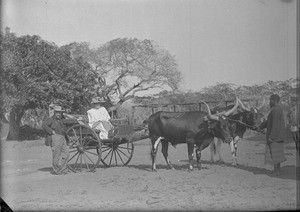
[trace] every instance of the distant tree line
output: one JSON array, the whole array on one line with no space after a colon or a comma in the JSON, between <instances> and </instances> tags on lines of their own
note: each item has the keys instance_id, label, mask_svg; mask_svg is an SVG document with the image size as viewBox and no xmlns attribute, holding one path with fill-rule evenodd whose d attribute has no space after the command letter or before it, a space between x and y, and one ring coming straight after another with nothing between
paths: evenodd
<instances>
[{"instance_id":1,"label":"distant tree line","mask_svg":"<svg viewBox=\"0 0 300 212\"><path fill-rule=\"evenodd\" d=\"M281 103L286 113L289 110L292 96L296 96L300 93L299 80L300 79L293 78L283 81L269 81L263 84L259 85L247 86L237 85L230 83L218 83L215 85L206 87L199 91L189 91L176 93L172 91L163 91L156 95L140 97L136 97L134 103L136 105L154 105L159 106L159 105L191 103L198 103L202 100L207 101L215 101L217 102L208 104L212 107L219 105L225 106L225 101L230 100L234 100L236 96L241 99L245 99L250 100L244 103L250 107L255 107L262 104L266 100L262 111L265 115L268 113L269 109L268 101L271 94L275 93L280 95L281 99ZM146 119L152 112L150 108L136 107L135 112L134 123L140 123ZM193 105L186 105L176 106L178 111L198 110L199 108L197 104ZM163 110L168 110L172 111L175 109L169 106L168 108L163 108ZM158 110L156 109L152 111Z\"/></svg>"},{"instance_id":2,"label":"distant tree line","mask_svg":"<svg viewBox=\"0 0 300 212\"><path fill-rule=\"evenodd\" d=\"M237 85L230 83L217 83L216 85L205 87L200 91L196 92L192 91L176 93L172 91L164 91L154 96L138 97L135 98L135 104L174 104L198 102L201 100L208 101L216 101L233 100L237 96L244 99L268 99L271 94L276 93L281 97L282 101L288 104L291 96L295 96L297 92L296 89L300 90L299 89L299 79L293 78L283 81L269 81L263 84L259 85L247 86Z\"/></svg>"}]
</instances>

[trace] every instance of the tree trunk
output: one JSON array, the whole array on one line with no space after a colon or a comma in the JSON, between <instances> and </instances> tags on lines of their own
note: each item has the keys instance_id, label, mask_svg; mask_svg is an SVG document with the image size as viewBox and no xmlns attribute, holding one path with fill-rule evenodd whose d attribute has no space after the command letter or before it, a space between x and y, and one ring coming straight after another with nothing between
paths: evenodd
<instances>
[{"instance_id":1,"label":"tree trunk","mask_svg":"<svg viewBox=\"0 0 300 212\"><path fill-rule=\"evenodd\" d=\"M21 120L24 114L24 110L22 108L18 107L14 108L13 108L10 113L9 124L9 133L7 137L7 140L18 140L19 136L19 133Z\"/></svg>"}]
</instances>

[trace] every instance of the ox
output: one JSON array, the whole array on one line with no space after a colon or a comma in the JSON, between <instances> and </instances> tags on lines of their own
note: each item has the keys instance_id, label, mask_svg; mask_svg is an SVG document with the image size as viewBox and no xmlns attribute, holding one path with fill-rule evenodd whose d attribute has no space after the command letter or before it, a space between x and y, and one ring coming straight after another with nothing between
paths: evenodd
<instances>
[{"instance_id":1,"label":"ox","mask_svg":"<svg viewBox=\"0 0 300 212\"><path fill-rule=\"evenodd\" d=\"M174 168L168 157L168 141L174 146L183 143L187 143L189 163L189 171L193 171L193 156L194 144L197 148L196 152L197 160L197 165L198 169L201 169L201 150L205 149L210 144L214 137L218 137L229 143L232 138L229 129L229 123L226 118L228 116L238 107L238 98L235 107L228 111L217 115L212 115L209 106L204 102L207 108L208 112L201 111L187 112L166 112L160 111L150 116L148 120L149 137L150 137L152 144L151 154L152 162L152 171L156 171L156 165L155 163L158 143L162 142L162 153L169 167L174 170Z\"/></svg>"},{"instance_id":2,"label":"ox","mask_svg":"<svg viewBox=\"0 0 300 212\"><path fill-rule=\"evenodd\" d=\"M238 99L240 107L235 112L228 116L228 120L230 124L230 131L233 138L234 139L230 141L230 146L233 160L232 163L233 167L237 165L236 153L237 155L237 144L240 139L242 139L246 129L257 130L261 123L262 123L262 119L264 115L258 111L263 107L263 106L265 102L265 99L261 105L255 108L251 108L251 109L248 108L239 100ZM213 156L215 152L216 152L219 157L219 160L223 163L225 162L224 161L220 153L220 149L222 141L223 140L217 139L217 146L214 141L210 144L211 156L211 163L215 162L214 161L214 157ZM234 107L234 105L230 105L226 107L216 107L212 110L212 114L230 109L230 108Z\"/></svg>"}]
</instances>

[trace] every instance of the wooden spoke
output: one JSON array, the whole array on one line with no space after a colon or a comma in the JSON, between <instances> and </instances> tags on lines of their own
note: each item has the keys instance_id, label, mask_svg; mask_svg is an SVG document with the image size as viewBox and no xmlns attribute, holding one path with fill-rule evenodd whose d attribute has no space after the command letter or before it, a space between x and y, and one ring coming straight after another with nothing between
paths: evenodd
<instances>
[{"instance_id":1,"label":"wooden spoke","mask_svg":"<svg viewBox=\"0 0 300 212\"><path fill-rule=\"evenodd\" d=\"M85 153L85 156L91 161L94 166L95 164L94 163L89 156Z\"/></svg>"},{"instance_id":2,"label":"wooden spoke","mask_svg":"<svg viewBox=\"0 0 300 212\"><path fill-rule=\"evenodd\" d=\"M69 146L69 149L73 147L74 145L75 143L76 145L76 141L75 141L71 143L71 146Z\"/></svg>"},{"instance_id":3,"label":"wooden spoke","mask_svg":"<svg viewBox=\"0 0 300 212\"><path fill-rule=\"evenodd\" d=\"M80 140L79 140L76 132L74 128L72 128L72 129L77 140L80 145Z\"/></svg>"},{"instance_id":4,"label":"wooden spoke","mask_svg":"<svg viewBox=\"0 0 300 212\"><path fill-rule=\"evenodd\" d=\"M122 153L122 154L128 158L130 157L122 151L118 149L117 151Z\"/></svg>"},{"instance_id":5,"label":"wooden spoke","mask_svg":"<svg viewBox=\"0 0 300 212\"><path fill-rule=\"evenodd\" d=\"M115 161L116 167L118 165L117 161L117 157L116 150L114 151Z\"/></svg>"},{"instance_id":6,"label":"wooden spoke","mask_svg":"<svg viewBox=\"0 0 300 212\"><path fill-rule=\"evenodd\" d=\"M86 154L83 154L84 160L88 170L89 170L89 166L86 159Z\"/></svg>"},{"instance_id":7,"label":"wooden spoke","mask_svg":"<svg viewBox=\"0 0 300 212\"><path fill-rule=\"evenodd\" d=\"M73 149L68 152L70 153L77 152L77 149Z\"/></svg>"},{"instance_id":8,"label":"wooden spoke","mask_svg":"<svg viewBox=\"0 0 300 212\"><path fill-rule=\"evenodd\" d=\"M107 157L107 155L108 157L111 152L112 152L111 148L110 150L106 156L102 159L100 159L104 161Z\"/></svg>"},{"instance_id":9,"label":"wooden spoke","mask_svg":"<svg viewBox=\"0 0 300 212\"><path fill-rule=\"evenodd\" d=\"M79 133L80 137L81 145L83 145L82 133L82 129L80 125L79 127Z\"/></svg>"},{"instance_id":10,"label":"wooden spoke","mask_svg":"<svg viewBox=\"0 0 300 212\"><path fill-rule=\"evenodd\" d=\"M124 147L120 146L122 147L118 147L118 149L124 149L129 150L133 150L133 147L132 149L130 148Z\"/></svg>"},{"instance_id":11,"label":"wooden spoke","mask_svg":"<svg viewBox=\"0 0 300 212\"><path fill-rule=\"evenodd\" d=\"M103 153L107 151L111 149L110 148L106 148L108 149L102 150L102 154Z\"/></svg>"},{"instance_id":12,"label":"wooden spoke","mask_svg":"<svg viewBox=\"0 0 300 212\"><path fill-rule=\"evenodd\" d=\"M72 138L68 144L69 148L70 159L68 160L67 164L70 169L75 172L80 171L80 172L87 171L94 171L98 166L100 162L101 158L102 150L102 146L99 138L96 132L89 127L84 125L77 124L69 128L66 132L68 138Z\"/></svg>"},{"instance_id":13,"label":"wooden spoke","mask_svg":"<svg viewBox=\"0 0 300 212\"><path fill-rule=\"evenodd\" d=\"M125 164L121 156L118 151L120 150L116 150L117 153L123 164ZM126 156L127 156L127 155L126 154Z\"/></svg>"},{"instance_id":14,"label":"wooden spoke","mask_svg":"<svg viewBox=\"0 0 300 212\"><path fill-rule=\"evenodd\" d=\"M82 171L82 154L80 154L80 171Z\"/></svg>"},{"instance_id":15,"label":"wooden spoke","mask_svg":"<svg viewBox=\"0 0 300 212\"><path fill-rule=\"evenodd\" d=\"M86 149L85 154L88 153L98 156L99 155L95 153L88 150L87 151Z\"/></svg>"},{"instance_id":16,"label":"wooden spoke","mask_svg":"<svg viewBox=\"0 0 300 212\"><path fill-rule=\"evenodd\" d=\"M119 143L115 143L109 146L105 146L102 150L103 155L105 152L105 157L102 158L101 161L106 167L112 166L127 165L130 161L132 159L134 147L132 143L126 144L128 143L117 144Z\"/></svg>"},{"instance_id":17,"label":"wooden spoke","mask_svg":"<svg viewBox=\"0 0 300 212\"><path fill-rule=\"evenodd\" d=\"M78 154L80 153L77 151L76 154L75 154L67 161L70 161Z\"/></svg>"},{"instance_id":18,"label":"wooden spoke","mask_svg":"<svg viewBox=\"0 0 300 212\"><path fill-rule=\"evenodd\" d=\"M113 150L111 156L110 160L109 165L111 165L112 160L114 153L114 152Z\"/></svg>"}]
</instances>

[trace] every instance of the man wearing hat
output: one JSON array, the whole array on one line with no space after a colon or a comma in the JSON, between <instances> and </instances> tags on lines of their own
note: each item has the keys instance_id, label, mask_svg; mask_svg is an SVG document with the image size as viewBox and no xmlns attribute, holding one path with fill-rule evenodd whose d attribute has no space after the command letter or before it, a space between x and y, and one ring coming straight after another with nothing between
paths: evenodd
<instances>
[{"instance_id":1,"label":"man wearing hat","mask_svg":"<svg viewBox=\"0 0 300 212\"><path fill-rule=\"evenodd\" d=\"M108 133L113 127L111 123L109 122L110 118L110 116L108 112L104 106L103 108L103 104L106 103L98 98L93 98L92 101L93 108L87 111L89 122L89 126L94 129L100 131L99 135L100 139L108 139Z\"/></svg>"},{"instance_id":2,"label":"man wearing hat","mask_svg":"<svg viewBox=\"0 0 300 212\"><path fill-rule=\"evenodd\" d=\"M42 124L42 126L44 130L47 134L46 138L45 143L47 146L51 146L52 150L52 158L53 174L65 174L68 172L67 165L67 161L69 154L69 149L66 142L65 133L65 125L68 121L74 123L74 120L77 121L76 119L64 119L63 114L64 111L61 106L53 106L54 115L50 117L45 119ZM60 162L59 164L60 160L61 158L61 164Z\"/></svg>"}]
</instances>

